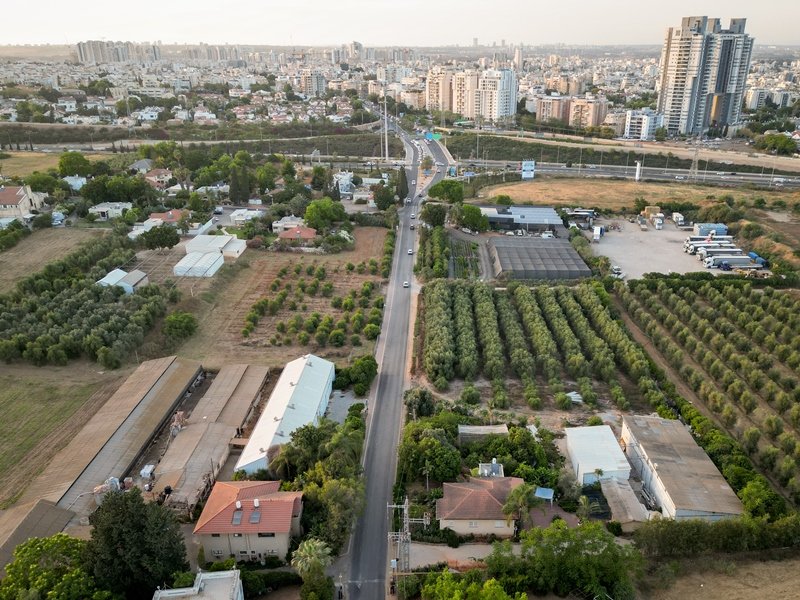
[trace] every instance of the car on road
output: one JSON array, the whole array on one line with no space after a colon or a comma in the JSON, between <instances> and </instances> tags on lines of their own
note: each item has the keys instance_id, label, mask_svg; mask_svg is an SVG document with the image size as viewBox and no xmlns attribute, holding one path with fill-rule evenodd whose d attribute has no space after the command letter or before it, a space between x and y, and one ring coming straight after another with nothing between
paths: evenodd
<instances>
[{"instance_id":1,"label":"car on road","mask_svg":"<svg viewBox=\"0 0 800 600\"><path fill-rule=\"evenodd\" d=\"M224 211L222 206L216 206L213 211L215 215L218 215L223 214Z\"/></svg>"},{"instance_id":2,"label":"car on road","mask_svg":"<svg viewBox=\"0 0 800 600\"><path fill-rule=\"evenodd\" d=\"M685 178L685 176L680 175L676 175L675 178L675 180L684 180Z\"/></svg>"},{"instance_id":3,"label":"car on road","mask_svg":"<svg viewBox=\"0 0 800 600\"><path fill-rule=\"evenodd\" d=\"M404 281L403 284L403 288L409 288L410 286L409 282L408 281Z\"/></svg>"},{"instance_id":4,"label":"car on road","mask_svg":"<svg viewBox=\"0 0 800 600\"><path fill-rule=\"evenodd\" d=\"M410 230L414 230L415 229L415 225L412 223L410 226Z\"/></svg>"},{"instance_id":5,"label":"car on road","mask_svg":"<svg viewBox=\"0 0 800 600\"><path fill-rule=\"evenodd\" d=\"M408 254L411 255L413 255L413 249L409 248L408 250Z\"/></svg>"},{"instance_id":6,"label":"car on road","mask_svg":"<svg viewBox=\"0 0 800 600\"><path fill-rule=\"evenodd\" d=\"M620 280L624 279L626 275L625 274L622 270L621 267L615 265L611 267L611 275L613 278L620 279Z\"/></svg>"},{"instance_id":7,"label":"car on road","mask_svg":"<svg viewBox=\"0 0 800 600\"><path fill-rule=\"evenodd\" d=\"M410 217L411 219L415 219L416 216L415 213L411 213Z\"/></svg>"},{"instance_id":8,"label":"car on road","mask_svg":"<svg viewBox=\"0 0 800 600\"><path fill-rule=\"evenodd\" d=\"M414 180L416 179L412 180L411 184L414 185L416 184L416 180Z\"/></svg>"}]
</instances>

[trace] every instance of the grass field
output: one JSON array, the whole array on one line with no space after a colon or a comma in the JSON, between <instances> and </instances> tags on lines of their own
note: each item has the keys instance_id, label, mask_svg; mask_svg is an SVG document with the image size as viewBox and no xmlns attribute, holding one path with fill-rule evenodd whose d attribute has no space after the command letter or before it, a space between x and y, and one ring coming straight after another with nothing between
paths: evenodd
<instances>
[{"instance_id":1,"label":"grass field","mask_svg":"<svg viewBox=\"0 0 800 600\"><path fill-rule=\"evenodd\" d=\"M23 493L26 485L52 458L86 422L90 417L108 398L117 386L122 374L97 371L97 366L87 363L77 363L68 367L53 367L45 369L24 365L14 365L13 370L5 366L0 373L0 410L4 416L0 424L0 508L7 508Z\"/></svg>"},{"instance_id":2,"label":"grass field","mask_svg":"<svg viewBox=\"0 0 800 600\"><path fill-rule=\"evenodd\" d=\"M720 197L729 194L736 200L744 200L751 201L761 196L769 203L781 200L790 205L800 202L800 192L768 192L738 188L722 188L670 183L658 183L589 179L542 178L532 181L497 185L480 190L481 198L487 200L492 197L504 194L509 195L515 203L525 203L555 206L569 205L616 210L633 207L634 201L637 197L645 198L648 204L655 205L666 202L689 201L702 205L708 196Z\"/></svg>"},{"instance_id":3,"label":"grass field","mask_svg":"<svg viewBox=\"0 0 800 600\"><path fill-rule=\"evenodd\" d=\"M19 176L23 177L35 171L45 171L51 168L57 168L60 154L56 153L28 152L12 152L10 158L0 160L0 175L9 176ZM96 160L108 158L108 155L94 154L85 154L86 158L90 160Z\"/></svg>"},{"instance_id":4,"label":"grass field","mask_svg":"<svg viewBox=\"0 0 800 600\"><path fill-rule=\"evenodd\" d=\"M0 253L0 293L9 291L19 279L38 271L46 264L62 257L76 248L81 242L103 234L105 230L65 228L37 230L31 235L23 239L14 247Z\"/></svg>"}]
</instances>

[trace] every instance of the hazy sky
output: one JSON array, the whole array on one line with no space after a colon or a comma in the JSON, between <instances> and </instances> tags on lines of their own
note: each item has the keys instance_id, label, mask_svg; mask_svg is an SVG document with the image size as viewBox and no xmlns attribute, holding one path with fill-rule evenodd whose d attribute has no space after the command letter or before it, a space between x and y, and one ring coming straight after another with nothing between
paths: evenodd
<instances>
[{"instance_id":1,"label":"hazy sky","mask_svg":"<svg viewBox=\"0 0 800 600\"><path fill-rule=\"evenodd\" d=\"M797 0L664 0L634 3L621 0L336 0L143 0L128 2L85 0L66 4L63 0L3 0L3 29L0 44L49 43L63 44L93 39L195 43L199 42L310 46L341 44L355 39L369 46L401 45L418 46L459 44L468 46L476 36L481 44L505 39L507 43L544 44L661 44L666 27L679 25L682 16L701 15L720 17L725 24L730 17L746 17L748 32L761 44L800 44L797 28L800 6Z\"/></svg>"}]
</instances>

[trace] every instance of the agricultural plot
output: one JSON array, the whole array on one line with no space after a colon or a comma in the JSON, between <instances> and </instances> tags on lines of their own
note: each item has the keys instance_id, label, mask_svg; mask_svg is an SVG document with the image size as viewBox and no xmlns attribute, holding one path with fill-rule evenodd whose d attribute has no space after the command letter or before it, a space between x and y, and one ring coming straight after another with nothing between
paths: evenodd
<instances>
[{"instance_id":1,"label":"agricultural plot","mask_svg":"<svg viewBox=\"0 0 800 600\"><path fill-rule=\"evenodd\" d=\"M750 459L754 462L796 502L800 499L800 475L797 464L800 459L800 387L800 302L793 295L768 288L757 290L748 285L737 286L715 281L689 287L677 280L663 280L656 283L636 282L629 287L619 284L617 290L628 312L670 365L691 388L720 425L739 441Z\"/></svg>"},{"instance_id":2,"label":"agricultural plot","mask_svg":"<svg viewBox=\"0 0 800 600\"><path fill-rule=\"evenodd\" d=\"M493 410L514 406L516 414L523 413L519 397L535 412L550 400L560 409L568 410L572 402L565 390L579 391L585 404L594 407L611 402L624 411L644 400L643 412L655 411L664 418L679 418L691 425L696 442L704 449L742 501L749 515L777 518L786 513L786 502L754 468L746 451L778 475L791 491L797 480L794 473L795 454L799 452L794 435L783 435L788 427L777 414L763 414L767 406L785 406L791 375L760 360L761 369L768 368L768 374L750 375L750 396L758 397L750 414L762 416L766 435L782 446L778 449L759 439L759 428L749 427L740 436L747 449L678 393L675 385L632 338L622 321L610 314L611 297L600 284L530 288L513 282L505 292L479 283L435 281L424 288L423 345L419 364L437 390L445 390L456 378L475 382L481 375L491 381L492 397L488 407ZM775 357L786 355L787 365L800 364L800 342L795 342L800 321L794 299L786 295L748 293L740 308L732 299L733 309L756 314L763 333L763 344L775 344ZM676 309L659 315L647 313L661 302L644 288L631 293L621 282L616 289L637 319L645 323L668 321ZM664 352L678 363L684 355L665 329L654 337L663 337L671 346ZM749 338L741 333L738 368L759 361L754 355L744 357ZM705 379L697 366L690 370L681 370L681 375L700 390ZM691 327L704 340L711 340L719 332L705 328L697 321ZM785 408L793 430L800 425L800 409ZM475 403L475 392L468 384L459 401ZM516 380L522 383L522 392L508 394ZM648 297L643 309L636 294ZM705 384L705 394L716 392ZM713 367L722 374L722 364ZM790 421L794 410L798 419Z\"/></svg>"},{"instance_id":3,"label":"agricultural plot","mask_svg":"<svg viewBox=\"0 0 800 600\"><path fill-rule=\"evenodd\" d=\"M431 229L424 227L420 229L419 238L419 245L414 271L419 279L426 280L437 278L444 278L448 276L451 250L448 244L448 235L443 227L438 226Z\"/></svg>"},{"instance_id":4,"label":"agricultural plot","mask_svg":"<svg viewBox=\"0 0 800 600\"><path fill-rule=\"evenodd\" d=\"M450 262L450 276L459 279L476 279L480 277L480 262L477 249L477 244L464 240L455 239L451 235L449 240L451 261Z\"/></svg>"},{"instance_id":5,"label":"agricultural plot","mask_svg":"<svg viewBox=\"0 0 800 600\"><path fill-rule=\"evenodd\" d=\"M546 399L551 399L559 409L569 410L573 403L567 391L578 391L587 405L596 406L602 397L624 410L630 408L629 394L640 400L642 396L633 384L649 376L646 356L607 311L602 296L606 293L590 285L530 288L512 284L506 292L478 283L435 281L424 289L424 343L421 366L436 389L443 390L455 379L473 381L482 376L492 382L491 408L506 409L513 403L505 378L510 376L521 383L523 400L532 410L538 410Z\"/></svg>"}]
</instances>

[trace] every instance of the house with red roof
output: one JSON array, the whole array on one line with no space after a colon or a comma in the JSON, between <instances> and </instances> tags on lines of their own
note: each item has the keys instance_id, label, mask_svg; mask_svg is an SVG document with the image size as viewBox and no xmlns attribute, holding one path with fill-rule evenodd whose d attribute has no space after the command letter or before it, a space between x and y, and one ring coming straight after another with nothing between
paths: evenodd
<instances>
[{"instance_id":1,"label":"house with red roof","mask_svg":"<svg viewBox=\"0 0 800 600\"><path fill-rule=\"evenodd\" d=\"M206 559L220 561L229 559L258 561L269 556L275 556L283 560L288 552L291 538L300 536L300 520L302 513L302 492L289 492L279 491L280 481L240 481L236 482L216 482L193 532L204 549Z\"/></svg>"},{"instance_id":2,"label":"house with red roof","mask_svg":"<svg viewBox=\"0 0 800 600\"><path fill-rule=\"evenodd\" d=\"M304 242L306 243L315 239L317 235L316 229L302 226L297 226L282 230L279 234L279 238L283 240Z\"/></svg>"},{"instance_id":3,"label":"house with red roof","mask_svg":"<svg viewBox=\"0 0 800 600\"><path fill-rule=\"evenodd\" d=\"M169 169L157 168L149 171L144 175L145 180L153 187L157 189L162 190L166 188L173 175Z\"/></svg>"},{"instance_id":4,"label":"house with red roof","mask_svg":"<svg viewBox=\"0 0 800 600\"><path fill-rule=\"evenodd\" d=\"M30 186L5 186L0 183L0 218L15 218L21 221L35 210L40 210L44 204L45 193L32 192Z\"/></svg>"},{"instance_id":5,"label":"house with red roof","mask_svg":"<svg viewBox=\"0 0 800 600\"><path fill-rule=\"evenodd\" d=\"M523 479L515 477L501 477L475 477L465 482L443 483L443 497L436 502L436 517L442 529L449 528L461 535L488 535L493 534L499 537L514 537L514 522L508 520L502 509L511 491L524 483Z\"/></svg>"}]
</instances>

